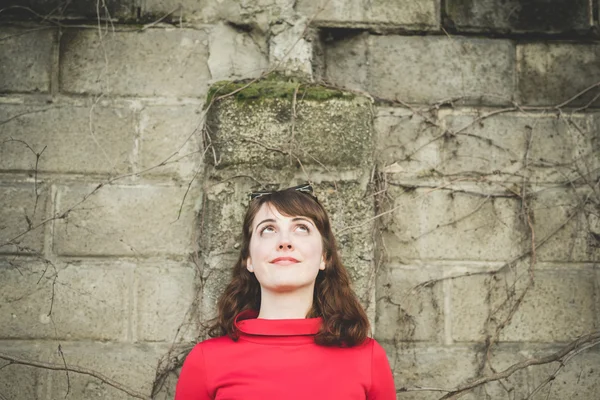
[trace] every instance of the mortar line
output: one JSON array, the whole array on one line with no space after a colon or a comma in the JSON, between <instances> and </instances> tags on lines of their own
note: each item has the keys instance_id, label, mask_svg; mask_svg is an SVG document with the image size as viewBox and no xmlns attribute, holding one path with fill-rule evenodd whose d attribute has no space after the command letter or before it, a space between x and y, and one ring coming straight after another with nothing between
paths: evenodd
<instances>
[{"instance_id":1,"label":"mortar line","mask_svg":"<svg viewBox=\"0 0 600 400\"><path fill-rule=\"evenodd\" d=\"M443 282L444 306L444 344L448 346L453 344L452 336L451 311L451 295L452 291L450 285L451 283L448 279Z\"/></svg>"},{"instance_id":2,"label":"mortar line","mask_svg":"<svg viewBox=\"0 0 600 400\"><path fill-rule=\"evenodd\" d=\"M59 89L60 59L60 42L62 33L60 29L54 30L54 37L53 44L51 52L50 73L50 82L49 93L53 98L59 93Z\"/></svg>"},{"instance_id":3,"label":"mortar line","mask_svg":"<svg viewBox=\"0 0 600 400\"><path fill-rule=\"evenodd\" d=\"M130 269L130 283L128 289L128 322L126 338L129 342L134 343L138 340L136 332L137 328L137 296L135 296L135 291L137 287L137 264L134 268Z\"/></svg>"},{"instance_id":4,"label":"mortar line","mask_svg":"<svg viewBox=\"0 0 600 400\"><path fill-rule=\"evenodd\" d=\"M57 202L57 189L55 184L51 184L48 190L49 194L48 199L46 199L44 218L50 222L45 224L44 229L43 257L48 260L54 263L55 259L53 252L55 224L55 220L50 219L55 215L55 211L58 207Z\"/></svg>"}]
</instances>

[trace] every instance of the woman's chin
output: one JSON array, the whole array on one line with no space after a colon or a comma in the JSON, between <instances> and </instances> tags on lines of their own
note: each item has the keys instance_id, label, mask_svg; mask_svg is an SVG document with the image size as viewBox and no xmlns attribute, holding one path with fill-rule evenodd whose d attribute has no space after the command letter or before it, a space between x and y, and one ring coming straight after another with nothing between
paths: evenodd
<instances>
[{"instance_id":1,"label":"woman's chin","mask_svg":"<svg viewBox=\"0 0 600 400\"><path fill-rule=\"evenodd\" d=\"M280 293L286 293L290 292L299 291L307 287L311 286L311 282L305 282L291 281L293 280L288 281L282 280L284 281L277 282L270 285L265 285L264 287L269 290L273 292Z\"/></svg>"}]
</instances>

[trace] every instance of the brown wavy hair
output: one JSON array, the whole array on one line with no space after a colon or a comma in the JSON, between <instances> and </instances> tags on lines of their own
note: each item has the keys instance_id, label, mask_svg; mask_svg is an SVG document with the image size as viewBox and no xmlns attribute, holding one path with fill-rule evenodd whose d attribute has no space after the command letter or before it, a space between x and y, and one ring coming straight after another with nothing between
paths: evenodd
<instances>
[{"instance_id":1,"label":"brown wavy hair","mask_svg":"<svg viewBox=\"0 0 600 400\"><path fill-rule=\"evenodd\" d=\"M370 328L367 316L351 287L349 275L342 263L338 253L335 240L327 213L315 196L292 189L286 189L258 197L250 202L243 224L243 239L239 257L233 268L232 279L219 299L217 306L218 314L209 330L210 337L229 336L236 341L239 336L234 324L236 315L247 309L259 310L261 301L260 285L254 274L249 272L246 267L246 261L249 257L249 247L252 234L252 223L257 213L265 203L274 207L282 214L288 216L300 216L310 218L321 234L325 261L325 269L318 272L315 284L312 306L306 318L323 317L323 323L320 330L315 336L315 342L320 345L331 346L353 346L361 343L367 338Z\"/></svg>"}]
</instances>

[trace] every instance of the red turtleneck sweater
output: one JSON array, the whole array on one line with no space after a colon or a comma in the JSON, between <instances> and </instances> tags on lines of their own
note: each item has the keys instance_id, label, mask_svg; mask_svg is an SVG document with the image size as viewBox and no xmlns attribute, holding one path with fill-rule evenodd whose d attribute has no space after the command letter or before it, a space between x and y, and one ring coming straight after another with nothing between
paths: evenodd
<instances>
[{"instance_id":1,"label":"red turtleneck sweater","mask_svg":"<svg viewBox=\"0 0 600 400\"><path fill-rule=\"evenodd\" d=\"M175 400L353 400L396 400L396 396L393 378L385 351L374 339L367 339L363 344L348 348L320 346L314 343L314 336L318 331L322 322L321 318L275 320L258 319L256 311L245 311L237 317L236 324L241 336L237 342L226 336L207 340L196 345L185 360L177 386Z\"/></svg>"}]
</instances>

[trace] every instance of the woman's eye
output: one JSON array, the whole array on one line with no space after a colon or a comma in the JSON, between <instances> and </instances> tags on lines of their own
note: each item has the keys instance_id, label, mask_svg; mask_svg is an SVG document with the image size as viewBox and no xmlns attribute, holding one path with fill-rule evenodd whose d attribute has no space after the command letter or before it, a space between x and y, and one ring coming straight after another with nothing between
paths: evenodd
<instances>
[{"instance_id":1,"label":"woman's eye","mask_svg":"<svg viewBox=\"0 0 600 400\"><path fill-rule=\"evenodd\" d=\"M308 226L303 224L299 224L296 229L301 232L303 232L308 233L310 230Z\"/></svg>"},{"instance_id":2,"label":"woman's eye","mask_svg":"<svg viewBox=\"0 0 600 400\"><path fill-rule=\"evenodd\" d=\"M260 231L261 235L263 233L270 233L274 232L274 227L270 225L263 227Z\"/></svg>"}]
</instances>

